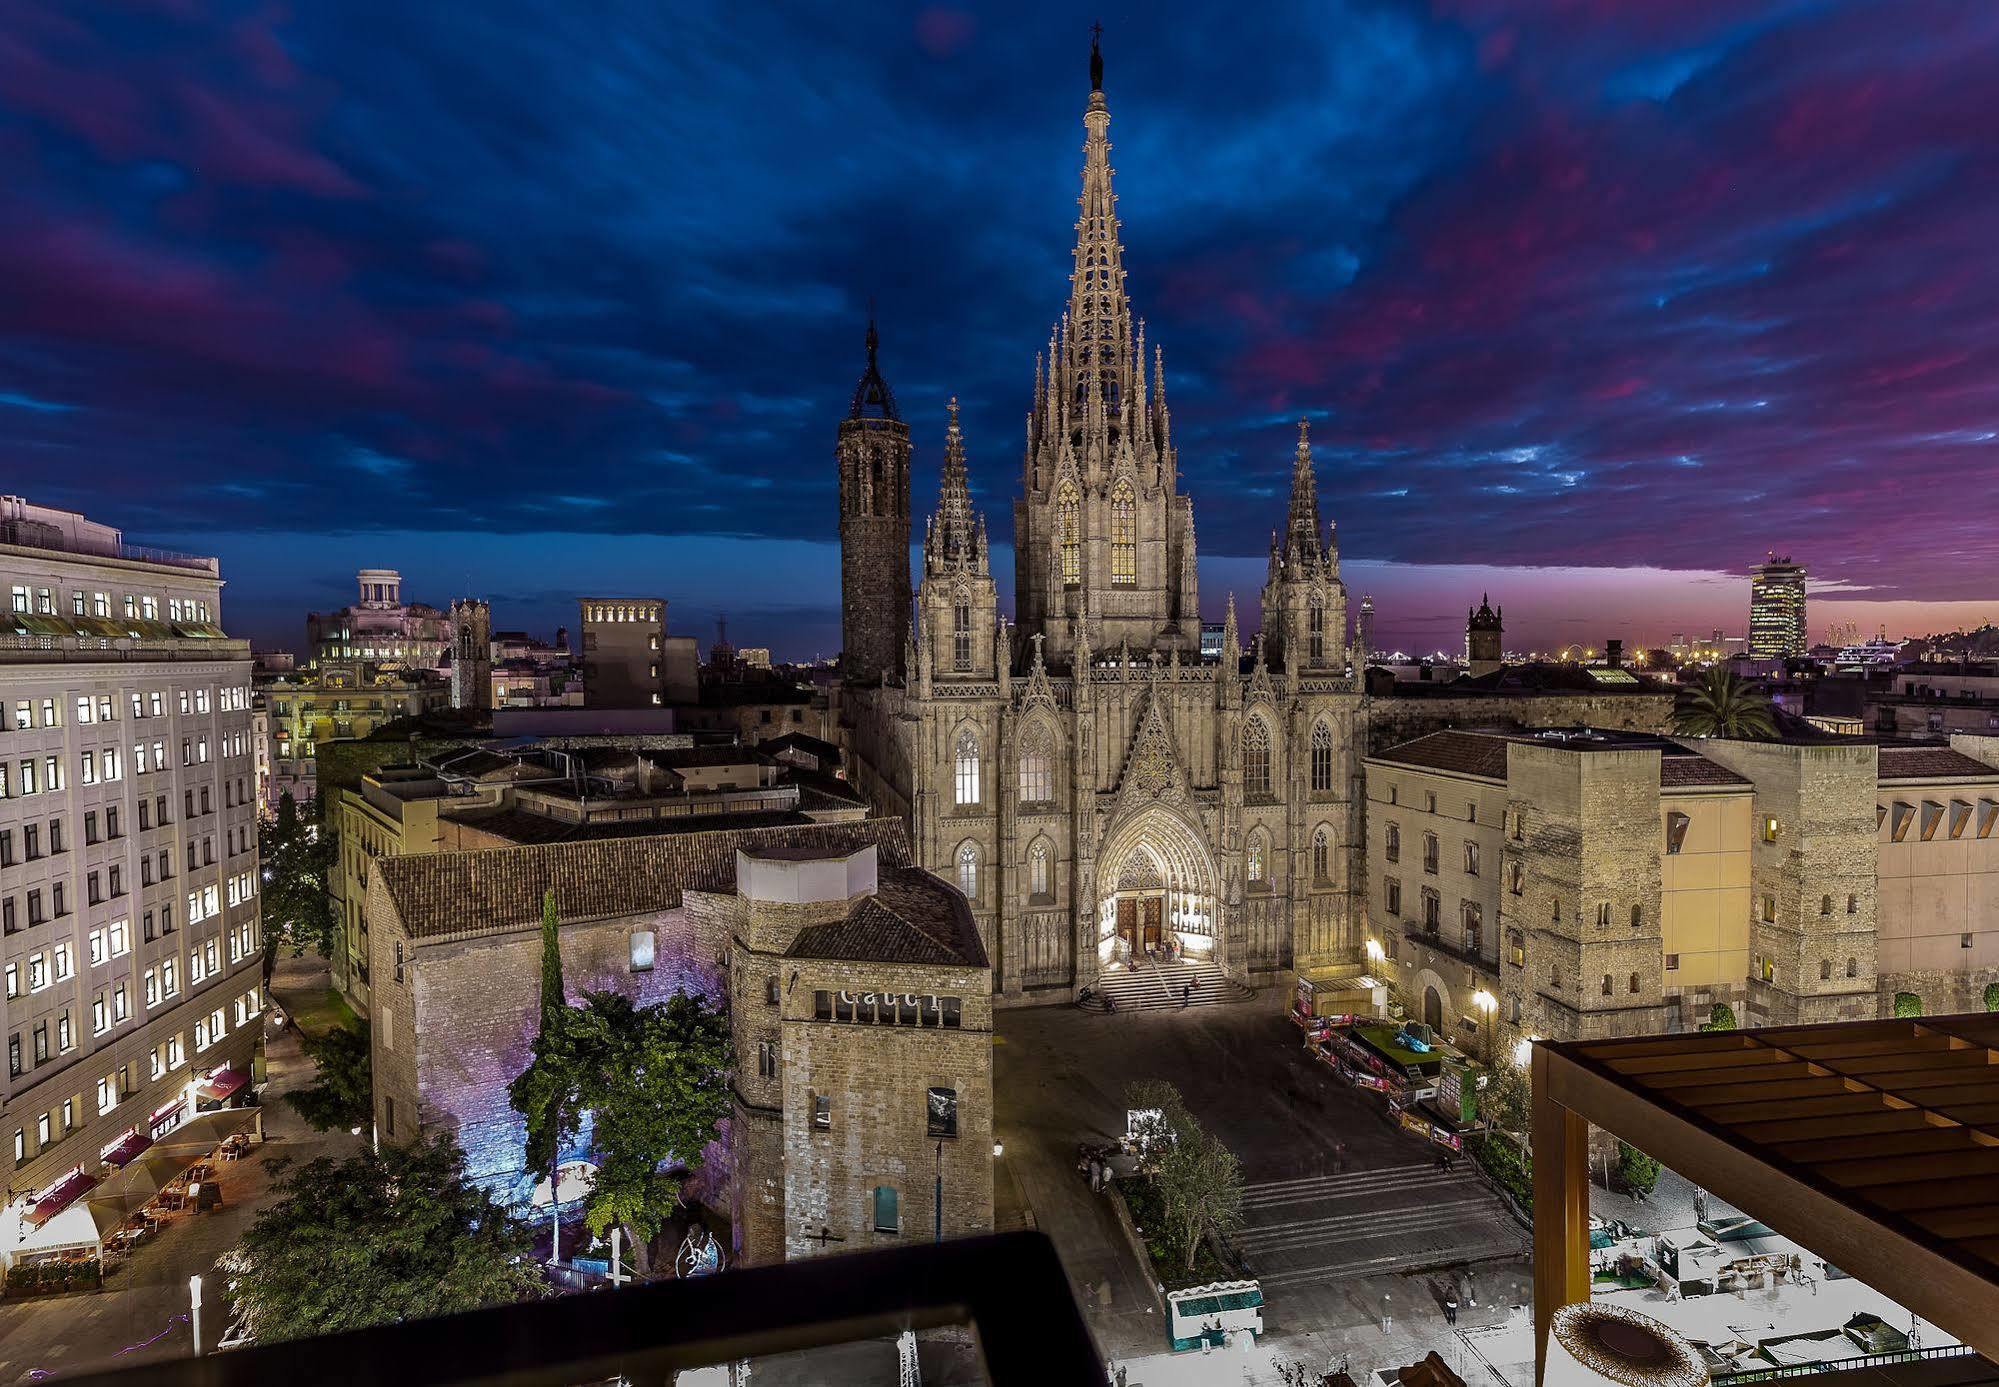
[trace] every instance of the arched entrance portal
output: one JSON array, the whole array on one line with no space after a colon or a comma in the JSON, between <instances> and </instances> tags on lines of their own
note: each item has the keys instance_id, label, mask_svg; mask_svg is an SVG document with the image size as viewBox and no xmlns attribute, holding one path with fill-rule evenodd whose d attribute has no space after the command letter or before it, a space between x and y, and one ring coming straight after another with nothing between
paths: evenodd
<instances>
[{"instance_id":1,"label":"arched entrance portal","mask_svg":"<svg viewBox=\"0 0 1999 1387\"><path fill-rule=\"evenodd\" d=\"M1097 863L1099 964L1104 969L1128 966L1133 958L1171 942L1194 958L1212 958L1216 956L1218 928L1216 872L1209 851L1194 827L1173 810L1155 804L1141 811L1111 832Z\"/></svg>"},{"instance_id":2,"label":"arched entrance portal","mask_svg":"<svg viewBox=\"0 0 1999 1387\"><path fill-rule=\"evenodd\" d=\"M1439 991L1434 987L1426 987L1423 1002L1423 1019L1433 1032L1441 1034L1443 1026L1443 1004Z\"/></svg>"}]
</instances>

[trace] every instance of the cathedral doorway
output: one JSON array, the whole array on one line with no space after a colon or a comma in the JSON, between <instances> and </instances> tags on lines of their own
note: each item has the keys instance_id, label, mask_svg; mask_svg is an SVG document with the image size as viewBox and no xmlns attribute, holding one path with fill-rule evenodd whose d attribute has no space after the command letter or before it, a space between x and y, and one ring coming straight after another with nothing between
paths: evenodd
<instances>
[{"instance_id":1,"label":"cathedral doorway","mask_svg":"<svg viewBox=\"0 0 1999 1387\"><path fill-rule=\"evenodd\" d=\"M1098 860L1099 966L1105 969L1128 967L1141 960L1170 953L1196 959L1214 959L1217 951L1217 891L1212 856L1194 827L1172 810L1156 805L1143 810L1112 831Z\"/></svg>"},{"instance_id":2,"label":"cathedral doorway","mask_svg":"<svg viewBox=\"0 0 1999 1387\"><path fill-rule=\"evenodd\" d=\"M1438 989L1432 986L1425 989L1423 1004L1423 1017L1425 1024L1429 1026L1433 1033L1441 1033L1443 1026L1443 1003Z\"/></svg>"}]
</instances>

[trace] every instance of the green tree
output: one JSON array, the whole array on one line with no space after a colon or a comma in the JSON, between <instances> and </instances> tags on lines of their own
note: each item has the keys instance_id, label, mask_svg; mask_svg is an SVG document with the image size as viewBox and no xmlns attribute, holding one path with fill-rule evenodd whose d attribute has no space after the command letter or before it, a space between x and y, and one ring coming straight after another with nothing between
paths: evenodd
<instances>
[{"instance_id":1,"label":"green tree","mask_svg":"<svg viewBox=\"0 0 1999 1387\"><path fill-rule=\"evenodd\" d=\"M1733 1030L1737 1028L1737 1021L1731 1006L1724 1002L1717 1002L1712 1005L1709 1020L1700 1026L1701 1031L1712 1032Z\"/></svg>"},{"instance_id":2,"label":"green tree","mask_svg":"<svg viewBox=\"0 0 1999 1387\"><path fill-rule=\"evenodd\" d=\"M729 1109L730 1036L726 1018L697 995L679 992L662 1004L639 1007L621 993L585 992L581 1006L556 1010L545 1020L533 1060L510 1088L510 1100L527 1121L527 1147L536 1170L551 1170L562 1144L578 1133L580 1113L591 1114L590 1146L599 1170L584 1207L587 1226L599 1236L616 1223L624 1228L640 1270L646 1270L645 1249L677 1203L685 1178L699 1168Z\"/></svg>"},{"instance_id":3,"label":"green tree","mask_svg":"<svg viewBox=\"0 0 1999 1387\"><path fill-rule=\"evenodd\" d=\"M334 860L334 843L317 825L302 818L289 791L282 793L275 818L260 827L260 857L263 873L264 970L267 983L280 948L288 947L293 957L301 956L309 946L323 958L332 955L335 922L328 892L328 880Z\"/></svg>"},{"instance_id":4,"label":"green tree","mask_svg":"<svg viewBox=\"0 0 1999 1387\"><path fill-rule=\"evenodd\" d=\"M1655 1189L1662 1168L1660 1162L1627 1143L1619 1142L1618 1172L1620 1181L1626 1189L1637 1194L1648 1195Z\"/></svg>"},{"instance_id":5,"label":"green tree","mask_svg":"<svg viewBox=\"0 0 1999 1387\"><path fill-rule=\"evenodd\" d=\"M542 920L542 958L540 988L540 1013L543 1026L547 1026L552 1015L567 1007L560 948L559 921L555 893L552 887L545 891Z\"/></svg>"},{"instance_id":6,"label":"green tree","mask_svg":"<svg viewBox=\"0 0 1999 1387\"><path fill-rule=\"evenodd\" d=\"M1526 1067L1503 1063L1491 1071L1486 1088L1479 1095L1479 1110L1495 1127L1525 1136L1531 1128L1532 1098L1530 1077Z\"/></svg>"},{"instance_id":7,"label":"green tree","mask_svg":"<svg viewBox=\"0 0 1999 1387\"><path fill-rule=\"evenodd\" d=\"M1695 685L1682 691L1674 711L1674 731L1686 735L1741 739L1771 739L1777 735L1770 699L1723 665L1715 665L1706 670Z\"/></svg>"},{"instance_id":8,"label":"green tree","mask_svg":"<svg viewBox=\"0 0 1999 1387\"><path fill-rule=\"evenodd\" d=\"M510 1100L527 1117L526 1169L553 1184L561 1144L573 1137L580 1108L569 1105L580 1083L580 1069L572 1045L576 1028L567 1024L567 1002L560 949L559 918L553 887L544 892L539 1022L530 1065L510 1086Z\"/></svg>"},{"instance_id":9,"label":"green tree","mask_svg":"<svg viewBox=\"0 0 1999 1387\"><path fill-rule=\"evenodd\" d=\"M255 1339L265 1342L314 1336L542 1297L548 1289L532 1258L529 1228L465 1178L464 1155L448 1135L334 1161L322 1156L293 1171L275 1187L280 1199L259 1213L237 1246L219 1263L229 1283L229 1298Z\"/></svg>"},{"instance_id":10,"label":"green tree","mask_svg":"<svg viewBox=\"0 0 1999 1387\"><path fill-rule=\"evenodd\" d=\"M1983 993L1983 1002L1986 1012L1999 1012L1999 982L1986 984Z\"/></svg>"},{"instance_id":11,"label":"green tree","mask_svg":"<svg viewBox=\"0 0 1999 1387\"><path fill-rule=\"evenodd\" d=\"M1897 992L1894 999L1894 1015L1898 1018L1915 1018L1923 1015L1923 1004L1920 995L1912 992Z\"/></svg>"},{"instance_id":12,"label":"green tree","mask_svg":"<svg viewBox=\"0 0 1999 1387\"><path fill-rule=\"evenodd\" d=\"M318 1066L314 1085L286 1095L286 1100L310 1126L320 1130L349 1129L366 1125L372 1117L372 1087L369 1028L365 1020L356 1028L337 1026L318 1038L300 1029L298 1033L303 1050Z\"/></svg>"},{"instance_id":13,"label":"green tree","mask_svg":"<svg viewBox=\"0 0 1999 1387\"><path fill-rule=\"evenodd\" d=\"M1131 1107L1159 1110L1171 1141L1154 1145L1149 1176L1164 1209L1166 1248L1191 1273L1207 1234L1226 1234L1241 1226L1244 1190L1239 1163L1227 1146L1194 1118L1175 1085L1157 1080L1133 1083L1126 1092Z\"/></svg>"}]
</instances>

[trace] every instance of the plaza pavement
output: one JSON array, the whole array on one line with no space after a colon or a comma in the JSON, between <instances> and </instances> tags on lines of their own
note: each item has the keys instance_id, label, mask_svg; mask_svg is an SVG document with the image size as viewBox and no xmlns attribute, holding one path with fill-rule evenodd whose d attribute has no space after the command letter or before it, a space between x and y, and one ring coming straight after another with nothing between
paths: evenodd
<instances>
[{"instance_id":1,"label":"plaza pavement","mask_svg":"<svg viewBox=\"0 0 1999 1387\"><path fill-rule=\"evenodd\" d=\"M1527 1297L1527 1234L1462 1160L1450 1175L1435 1169L1434 1148L1387 1122L1380 1099L1345 1086L1306 1053L1275 992L1241 1002L1181 1011L1104 1015L1063 1008L1008 1011L999 1015L995 1071L996 1135L1038 1226L1054 1239L1086 1317L1106 1354L1127 1367L1127 1383L1276 1382L1281 1363L1347 1364L1357 1381L1377 1368L1405 1366L1435 1348L1450 1361L1467 1350L1445 1321L1444 1296L1459 1291L1461 1328L1500 1322ZM1127 1083L1161 1077L1178 1085L1190 1109L1239 1155L1247 1187L1246 1227L1235 1240L1258 1276L1268 1276L1265 1340L1246 1356L1170 1355L1148 1276L1122 1235L1107 1201L1092 1194L1074 1168L1076 1143L1109 1139L1123 1131ZM1347 1145L1346 1170L1339 1170L1333 1146Z\"/></svg>"},{"instance_id":2,"label":"plaza pavement","mask_svg":"<svg viewBox=\"0 0 1999 1387\"><path fill-rule=\"evenodd\" d=\"M186 1356L192 1347L188 1321L189 1276L204 1275L203 1345L212 1347L227 1326L227 1309L213 1263L234 1246L270 1193L273 1177L264 1162L283 1155L300 1165L322 1154L351 1154L362 1143L347 1133L321 1134L310 1129L280 1099L283 1094L312 1081L313 1064L303 1055L291 1025L273 1031L267 1010L265 1035L268 1082L263 1092L265 1141L236 1162L217 1164L224 1206L211 1214L174 1216L150 1244L141 1246L98 1292L0 1303L0 1383L37 1381L81 1371ZM327 967L320 959L280 960L271 990L274 1000L288 1009L286 997L325 992Z\"/></svg>"}]
</instances>

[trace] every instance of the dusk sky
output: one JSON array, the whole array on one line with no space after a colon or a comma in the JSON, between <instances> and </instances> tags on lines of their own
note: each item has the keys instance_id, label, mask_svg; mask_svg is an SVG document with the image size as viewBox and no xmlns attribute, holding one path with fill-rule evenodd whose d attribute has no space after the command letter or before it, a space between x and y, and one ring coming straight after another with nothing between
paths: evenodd
<instances>
[{"instance_id":1,"label":"dusk sky","mask_svg":"<svg viewBox=\"0 0 1999 1387\"><path fill-rule=\"evenodd\" d=\"M572 626L578 592L663 595L675 630L707 636L724 609L735 640L803 657L838 645L834 432L854 385L872 296L886 372L917 441L914 511L933 507L948 396L961 399L975 494L1000 542L1009 535L1035 356L1066 300L1092 18L1103 19L1106 86L1133 304L1164 353L1184 486L1195 495L1204 604L1217 619L1229 588L1253 610L1270 529L1281 523L1296 417L1308 416L1350 593L1374 592L1384 640L1427 649L1460 645L1465 607L1490 590L1516 647L1745 627L1748 566L1773 548L1810 566L1814 641L1836 620L1916 635L1999 617L1999 7L1993 0L1557 0L1067 6L245 3L0 1L0 490L86 511L139 541L221 555L231 631L296 648L306 610L349 602L357 566L400 567L410 597L490 596L498 627Z\"/></svg>"}]
</instances>

